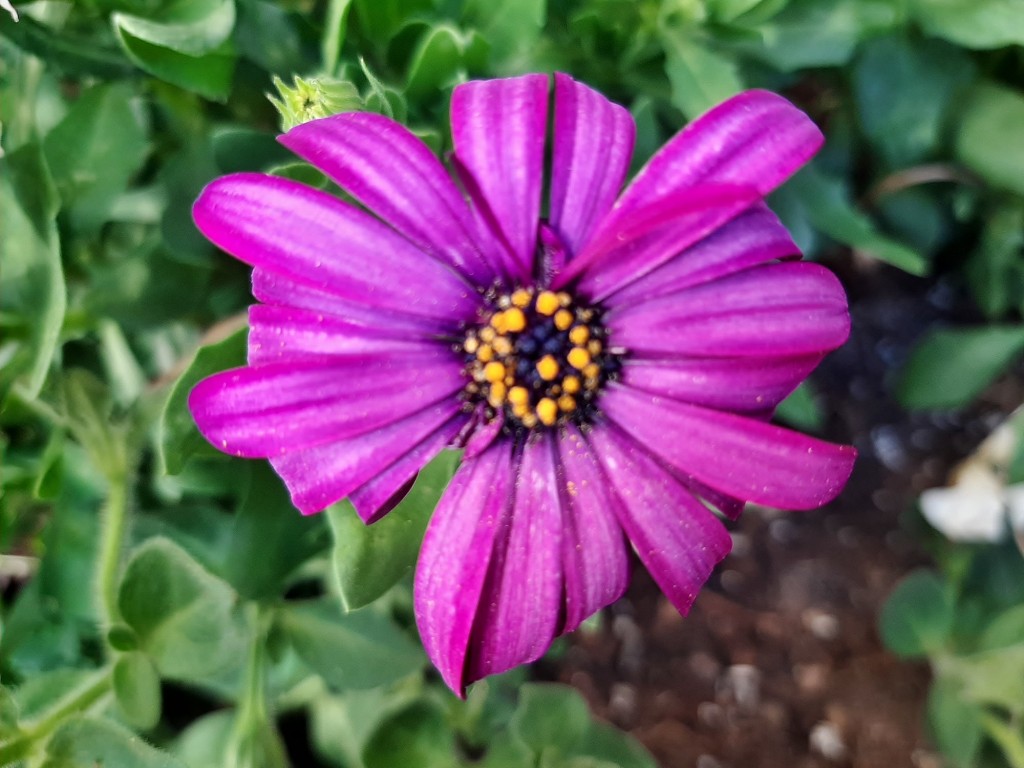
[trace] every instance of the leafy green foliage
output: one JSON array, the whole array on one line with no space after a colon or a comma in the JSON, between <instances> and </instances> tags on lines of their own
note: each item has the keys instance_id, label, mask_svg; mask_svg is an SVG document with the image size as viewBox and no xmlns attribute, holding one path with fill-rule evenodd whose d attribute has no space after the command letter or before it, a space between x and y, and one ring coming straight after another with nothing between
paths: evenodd
<instances>
[{"instance_id":1,"label":"leafy green foliage","mask_svg":"<svg viewBox=\"0 0 1024 768\"><path fill-rule=\"evenodd\" d=\"M21 4L18 24L0 12L0 263L0 547L40 561L35 577L4 593L15 596L0 607L0 755L51 768L103 765L164 766L282 765L285 758L275 714L305 709L322 763L353 768L394 765L583 768L651 768L653 761L634 741L591 718L579 695L558 686L516 686L522 675L474 686L466 703L456 702L429 676L414 637L409 582L425 527L459 460L454 451L435 459L389 516L367 527L344 501L321 516L299 516L267 465L222 456L197 433L187 407L189 390L204 376L245 362L244 308L251 300L247 271L222 255L196 230L190 211L198 192L220 173L266 171L327 189L332 183L275 142L282 118L266 95L279 83L284 111L304 120L344 109L372 109L404 122L440 156L451 148L446 112L451 88L467 79L562 69L627 106L638 124L633 173L688 120L729 95L753 86L782 91L813 115L828 139L819 161L776 193L771 202L808 255L965 284L989 324L929 332L901 376L899 391L908 407L962 407L1021 355L1024 300L1024 137L1019 51L1024 29L1016 0L636 0L330 0L317 4L256 0L94 0L60 6ZM995 556L963 555L970 573L942 580L917 573L897 591L882 618L883 637L901 655L931 657L938 673L927 713L936 742L952 765L970 765L995 750L1011 765L1024 765L1019 695L1024 667L1020 643L1024 579L1003 548ZM780 406L780 419L817 430L825 416L805 386ZM209 714L183 726L160 699L184 690ZM152 734L167 750L150 748L135 732Z\"/></svg>"}]
</instances>

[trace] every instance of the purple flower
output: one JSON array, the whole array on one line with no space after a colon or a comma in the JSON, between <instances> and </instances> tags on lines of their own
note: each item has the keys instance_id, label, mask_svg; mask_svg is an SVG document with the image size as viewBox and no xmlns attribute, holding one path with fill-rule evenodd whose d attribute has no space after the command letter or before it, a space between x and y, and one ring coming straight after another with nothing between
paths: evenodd
<instances>
[{"instance_id":1,"label":"purple flower","mask_svg":"<svg viewBox=\"0 0 1024 768\"><path fill-rule=\"evenodd\" d=\"M676 608L685 613L713 568L730 550L730 538L718 514L734 520L747 501L788 509L814 508L834 498L849 477L855 452L769 424L774 407L849 333L846 295L834 276L819 265L799 262L799 251L762 199L811 157L823 139L811 121L783 98L761 90L743 93L700 117L672 139L620 195L633 147L635 126L627 111L565 75L556 75L550 169L544 168L550 79L543 74L463 84L451 98L454 181L439 160L406 128L378 114L347 113L299 125L280 141L336 181L364 209L289 180L258 174L229 175L208 185L194 208L197 225L213 243L254 267L248 366L213 376L194 388L189 403L203 435L228 454L269 458L304 514L348 496L365 523L376 521L406 492L419 469L446 446L465 446L462 465L439 503L423 542L415 583L416 613L424 647L450 687L461 695L470 682L540 657L555 639L622 595L629 579L629 543Z\"/></svg>"}]
</instances>

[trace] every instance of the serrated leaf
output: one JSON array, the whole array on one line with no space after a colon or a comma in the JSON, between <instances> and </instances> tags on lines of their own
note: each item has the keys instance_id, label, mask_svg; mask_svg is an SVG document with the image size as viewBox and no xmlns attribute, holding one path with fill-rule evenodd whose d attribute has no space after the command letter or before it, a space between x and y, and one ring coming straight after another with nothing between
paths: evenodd
<instances>
[{"instance_id":1,"label":"serrated leaf","mask_svg":"<svg viewBox=\"0 0 1024 768\"><path fill-rule=\"evenodd\" d=\"M887 648L897 655L904 657L917 657L940 651L946 644L954 618L954 601L949 589L937 575L931 571L919 570L910 574L899 583L884 604L879 619L880 634Z\"/></svg>"},{"instance_id":2,"label":"serrated leaf","mask_svg":"<svg viewBox=\"0 0 1024 768\"><path fill-rule=\"evenodd\" d=\"M167 539L153 538L139 547L126 565L119 593L119 607L124 621L138 636L140 649L150 654L163 677L195 681L216 672L241 655L244 649L243 634L233 610L237 597L227 584L207 571L184 550Z\"/></svg>"},{"instance_id":3,"label":"serrated leaf","mask_svg":"<svg viewBox=\"0 0 1024 768\"><path fill-rule=\"evenodd\" d=\"M998 374L1024 351L1024 326L990 325L985 327L964 329L941 329L931 332L917 345L901 375L897 390L900 402L907 408L953 408L965 405L975 398Z\"/></svg>"},{"instance_id":4,"label":"serrated leaf","mask_svg":"<svg viewBox=\"0 0 1024 768\"><path fill-rule=\"evenodd\" d=\"M458 453L445 451L429 463L420 473L410 491L397 507L380 520L369 526L364 525L349 503L345 502L332 506L327 513L334 540L332 563L340 595L347 610L352 610L367 605L379 597L413 569L428 521L458 464Z\"/></svg>"},{"instance_id":5,"label":"serrated leaf","mask_svg":"<svg viewBox=\"0 0 1024 768\"><path fill-rule=\"evenodd\" d=\"M423 667L425 660L420 650L388 618L369 609L345 614L340 606L327 599L288 607L280 616L281 627L301 659L330 685L342 690L370 688L397 681Z\"/></svg>"},{"instance_id":6,"label":"serrated leaf","mask_svg":"<svg viewBox=\"0 0 1024 768\"><path fill-rule=\"evenodd\" d=\"M962 162L992 184L1019 194L1024 194L1024 133L1020 129L1024 116L1024 93L992 83L982 83L974 88L959 109L961 120L956 139L956 154Z\"/></svg>"},{"instance_id":7,"label":"serrated leaf","mask_svg":"<svg viewBox=\"0 0 1024 768\"><path fill-rule=\"evenodd\" d=\"M55 220L59 202L56 189L40 148L37 144L28 144L0 159L0 208L3 212L3 235L0 239L0 262L3 266L3 278L0 282L0 305L5 313L14 313L25 321L24 327L18 329L22 339L14 357L4 363L0 383L9 385L16 376L22 377L23 395L28 398L35 397L40 391L57 348L67 303L67 298ZM19 338L9 327L5 332L6 341Z\"/></svg>"},{"instance_id":8,"label":"serrated leaf","mask_svg":"<svg viewBox=\"0 0 1024 768\"><path fill-rule=\"evenodd\" d=\"M136 735L110 721L81 716L64 723L47 744L46 757L41 768L92 768L99 766L120 768L188 768L174 757L147 744Z\"/></svg>"},{"instance_id":9,"label":"serrated leaf","mask_svg":"<svg viewBox=\"0 0 1024 768\"><path fill-rule=\"evenodd\" d=\"M165 472L175 475L181 472L189 458L199 453L209 455L216 453L199 432L188 408L188 397L191 390L199 381L213 374L245 363L247 333L243 328L222 341L199 349L190 365L172 387L160 416L158 427L158 445L160 460Z\"/></svg>"},{"instance_id":10,"label":"serrated leaf","mask_svg":"<svg viewBox=\"0 0 1024 768\"><path fill-rule=\"evenodd\" d=\"M112 671L113 691L121 714L132 727L143 731L151 729L159 722L161 711L161 692L159 675L151 659L144 652L132 651L119 656Z\"/></svg>"}]
</instances>

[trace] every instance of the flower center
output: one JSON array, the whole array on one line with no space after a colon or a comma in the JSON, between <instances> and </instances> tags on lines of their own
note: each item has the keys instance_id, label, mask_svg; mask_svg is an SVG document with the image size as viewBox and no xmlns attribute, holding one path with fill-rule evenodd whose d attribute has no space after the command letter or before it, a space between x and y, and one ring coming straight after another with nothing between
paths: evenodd
<instances>
[{"instance_id":1,"label":"flower center","mask_svg":"<svg viewBox=\"0 0 1024 768\"><path fill-rule=\"evenodd\" d=\"M605 382L616 376L620 367L620 355L609 349L600 309L577 304L568 293L519 289L511 293L498 296L479 324L468 330L460 349L466 360L466 374L470 380L465 390L467 402L486 402L489 418L503 417L507 428L513 430L555 426L570 420L578 424L589 423L595 414L596 400Z\"/></svg>"}]
</instances>

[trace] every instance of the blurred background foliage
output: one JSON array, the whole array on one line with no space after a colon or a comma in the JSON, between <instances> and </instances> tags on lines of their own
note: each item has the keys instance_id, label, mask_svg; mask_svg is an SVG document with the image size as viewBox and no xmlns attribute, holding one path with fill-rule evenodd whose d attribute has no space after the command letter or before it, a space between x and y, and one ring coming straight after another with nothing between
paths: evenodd
<instances>
[{"instance_id":1,"label":"blurred background foliage","mask_svg":"<svg viewBox=\"0 0 1024 768\"><path fill-rule=\"evenodd\" d=\"M770 200L807 254L886 271L895 280L946 278L967 290L975 307L969 325L932 328L889 383L910 410L965 407L1024 351L1024 9L1016 0L77 0L14 3L20 21L0 10L0 364L2 491L0 498L0 584L7 583L0 630L0 766L283 766L289 760L348 768L457 765L640 768L654 763L638 744L592 718L572 689L524 682L524 670L476 686L465 703L454 700L429 671L412 627L409 578L422 529L457 460L445 456L422 474L409 498L383 522L365 530L344 504L316 518L300 518L267 467L218 455L199 438L183 405L190 385L206 374L243 362L248 270L208 245L191 223L190 206L203 185L222 173L260 169L326 187L326 179L288 155L273 139L281 127L348 108L380 111L408 124L440 153L448 149L447 104L452 86L467 79L561 69L630 108L638 127L635 170L686 121L737 91L757 86L783 92L813 116L829 138L820 156ZM928 714L936 742L953 765L1024 765L1024 604L1019 553L1010 544L972 546L936 542L940 571L916 574L900 587L882 620L882 634L896 653L930 657L937 674ZM811 430L825 421L812 391L802 388L780 409L782 419ZM307 729L280 734L281 717L309 725Z\"/></svg>"}]
</instances>

